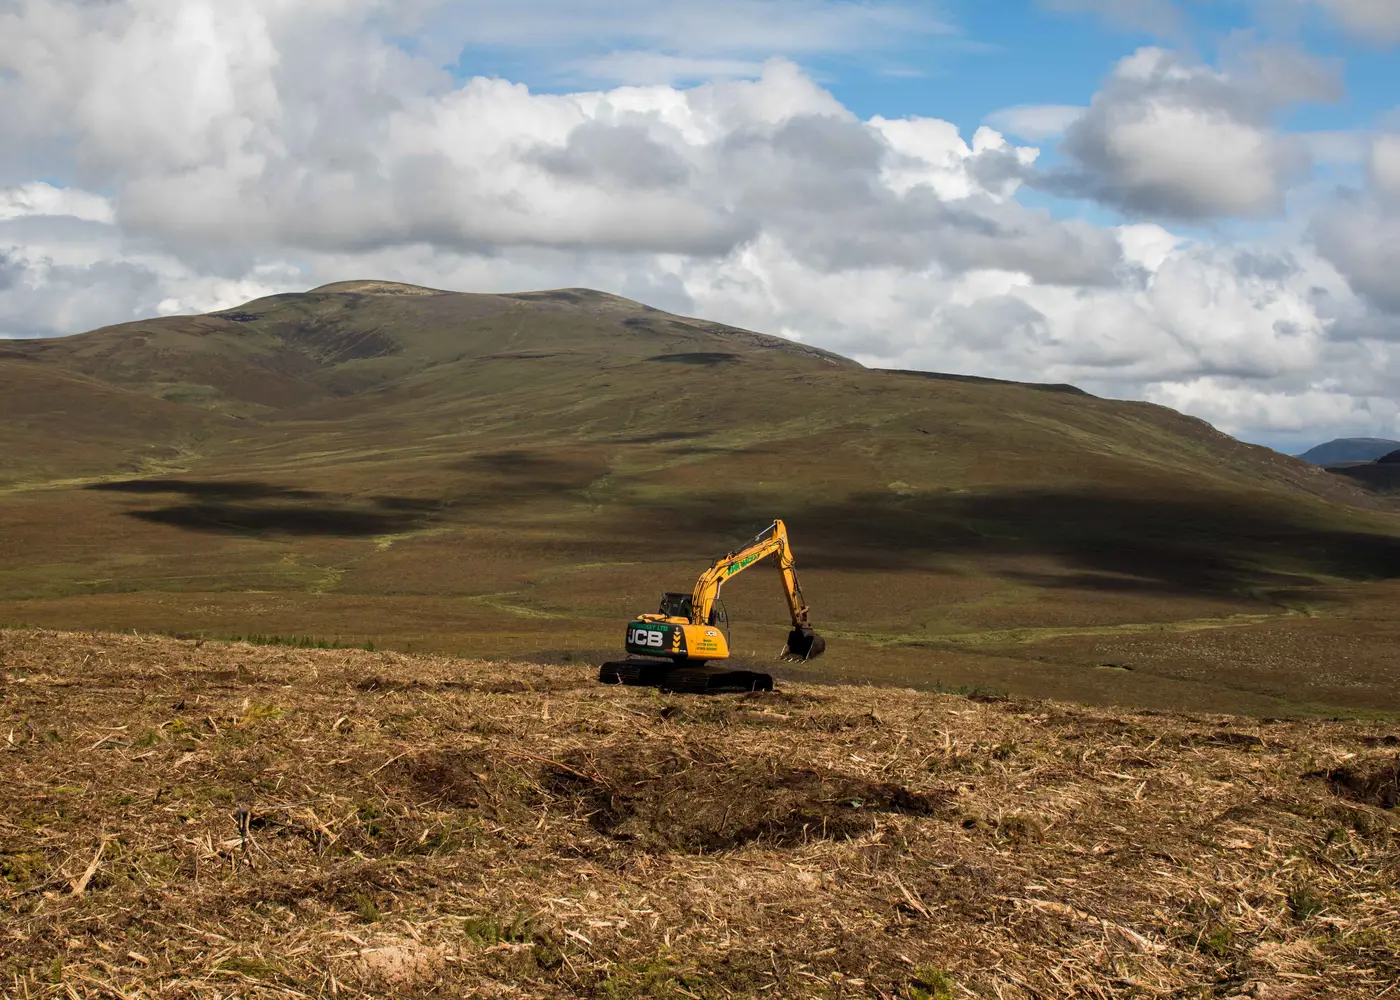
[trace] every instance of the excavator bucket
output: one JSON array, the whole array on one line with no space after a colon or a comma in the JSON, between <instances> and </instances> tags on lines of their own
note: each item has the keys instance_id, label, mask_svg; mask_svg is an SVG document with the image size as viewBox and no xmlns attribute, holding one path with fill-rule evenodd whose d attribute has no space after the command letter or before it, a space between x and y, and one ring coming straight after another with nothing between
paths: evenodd
<instances>
[{"instance_id":1,"label":"excavator bucket","mask_svg":"<svg viewBox=\"0 0 1400 1000\"><path fill-rule=\"evenodd\" d=\"M798 659L804 661L816 658L824 653L826 648L826 641L809 627L796 627L789 633L786 646L783 652L784 657Z\"/></svg>"}]
</instances>

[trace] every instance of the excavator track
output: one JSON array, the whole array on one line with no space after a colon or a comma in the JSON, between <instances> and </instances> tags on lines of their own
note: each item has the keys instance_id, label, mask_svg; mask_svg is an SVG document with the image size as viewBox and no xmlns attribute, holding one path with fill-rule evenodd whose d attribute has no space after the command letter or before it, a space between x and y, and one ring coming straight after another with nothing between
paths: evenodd
<instances>
[{"instance_id":1,"label":"excavator track","mask_svg":"<svg viewBox=\"0 0 1400 1000\"><path fill-rule=\"evenodd\" d=\"M678 667L668 661L623 660L604 663L600 668L599 679L601 683L656 687L665 692L703 694L766 691L773 691L773 677L767 673L700 666Z\"/></svg>"}]
</instances>

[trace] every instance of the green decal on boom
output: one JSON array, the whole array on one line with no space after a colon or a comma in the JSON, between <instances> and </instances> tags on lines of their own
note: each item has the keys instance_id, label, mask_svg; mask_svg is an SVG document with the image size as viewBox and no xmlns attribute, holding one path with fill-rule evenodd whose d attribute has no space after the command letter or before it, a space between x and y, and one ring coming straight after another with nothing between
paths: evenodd
<instances>
[{"instance_id":1,"label":"green decal on boom","mask_svg":"<svg viewBox=\"0 0 1400 1000\"><path fill-rule=\"evenodd\" d=\"M754 554L739 562L730 566L726 571L726 576L733 575L746 567L761 558L761 554Z\"/></svg>"}]
</instances>

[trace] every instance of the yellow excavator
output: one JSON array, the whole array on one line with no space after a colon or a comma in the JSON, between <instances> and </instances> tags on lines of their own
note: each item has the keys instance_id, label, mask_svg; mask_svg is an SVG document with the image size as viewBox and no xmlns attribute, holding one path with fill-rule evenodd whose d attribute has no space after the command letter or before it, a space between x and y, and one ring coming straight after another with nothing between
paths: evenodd
<instances>
[{"instance_id":1,"label":"yellow excavator","mask_svg":"<svg viewBox=\"0 0 1400 1000\"><path fill-rule=\"evenodd\" d=\"M605 683L645 684L678 691L771 690L773 682L770 674L749 671L704 669L708 662L729 658L728 640L722 627L728 621L719 599L724 582L766 557L775 555L793 626L779 658L804 662L823 654L827 643L809 624L809 613L797 578L794 559L784 521L777 520L748 543L716 560L700 577L691 593L664 593L656 614L642 614L628 624L624 644L630 659L602 664L599 679Z\"/></svg>"}]
</instances>

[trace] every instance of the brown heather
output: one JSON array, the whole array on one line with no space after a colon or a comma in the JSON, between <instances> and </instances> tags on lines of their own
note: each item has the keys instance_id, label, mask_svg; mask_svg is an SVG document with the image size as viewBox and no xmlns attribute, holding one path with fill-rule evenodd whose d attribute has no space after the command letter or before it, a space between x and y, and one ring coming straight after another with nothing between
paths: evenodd
<instances>
[{"instance_id":1,"label":"brown heather","mask_svg":"<svg viewBox=\"0 0 1400 1000\"><path fill-rule=\"evenodd\" d=\"M793 342L675 315L584 288L497 296L449 293L382 282L354 282L258 300L218 314L144 320L62 339L2 342L0 355L0 624L344 643L419 653L592 663L617 655L623 624L667 590L688 589L709 562L781 516L791 528L805 591L829 650L807 679L982 690L1090 704L1272 716L1400 713L1393 663L1400 640L1400 521L1389 498L1160 406L1092 397L1069 387L871 369ZM784 644L787 612L770 568L756 567L725 586L736 652L763 661Z\"/></svg>"}]
</instances>

